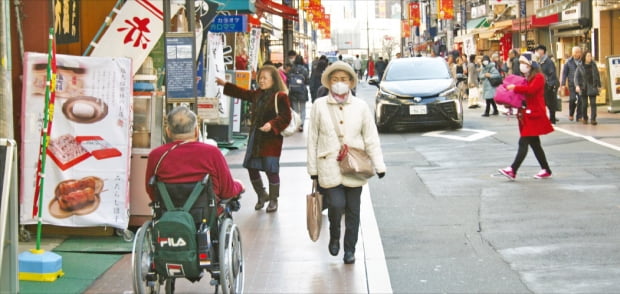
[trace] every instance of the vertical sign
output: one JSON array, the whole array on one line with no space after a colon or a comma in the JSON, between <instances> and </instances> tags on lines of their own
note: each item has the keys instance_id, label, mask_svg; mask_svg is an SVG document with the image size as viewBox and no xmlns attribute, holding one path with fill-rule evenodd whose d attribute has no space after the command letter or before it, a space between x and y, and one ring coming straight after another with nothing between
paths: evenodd
<instances>
[{"instance_id":1,"label":"vertical sign","mask_svg":"<svg viewBox=\"0 0 620 294\"><path fill-rule=\"evenodd\" d=\"M454 15L454 5L453 0L437 0L439 1L438 10L438 18L443 20L452 19L453 19Z\"/></svg>"},{"instance_id":2,"label":"vertical sign","mask_svg":"<svg viewBox=\"0 0 620 294\"><path fill-rule=\"evenodd\" d=\"M260 40L261 32L261 28L251 28L250 32L249 41L249 51L248 49L249 59L250 68L253 72L257 69L258 65L259 54Z\"/></svg>"},{"instance_id":3,"label":"vertical sign","mask_svg":"<svg viewBox=\"0 0 620 294\"><path fill-rule=\"evenodd\" d=\"M409 15L410 25L413 26L420 26L420 6L419 2L410 2L409 5Z\"/></svg>"},{"instance_id":4,"label":"vertical sign","mask_svg":"<svg viewBox=\"0 0 620 294\"><path fill-rule=\"evenodd\" d=\"M166 84L167 98L195 98L194 89L195 81L193 80L195 74L194 69L192 48L193 42L193 37L166 37L166 46L165 50L166 58Z\"/></svg>"},{"instance_id":5,"label":"vertical sign","mask_svg":"<svg viewBox=\"0 0 620 294\"><path fill-rule=\"evenodd\" d=\"M54 0L53 6L54 14L54 28L57 44L64 44L78 42L79 40L79 0Z\"/></svg>"},{"instance_id":6,"label":"vertical sign","mask_svg":"<svg viewBox=\"0 0 620 294\"><path fill-rule=\"evenodd\" d=\"M519 0L520 14L520 18L525 18L527 14L526 13L526 1L524 0Z\"/></svg>"}]
</instances>

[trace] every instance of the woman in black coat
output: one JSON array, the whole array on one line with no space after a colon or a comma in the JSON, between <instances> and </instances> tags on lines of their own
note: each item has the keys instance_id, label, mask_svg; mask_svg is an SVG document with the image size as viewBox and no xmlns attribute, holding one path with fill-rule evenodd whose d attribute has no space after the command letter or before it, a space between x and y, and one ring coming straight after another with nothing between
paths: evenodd
<instances>
[{"instance_id":1,"label":"woman in black coat","mask_svg":"<svg viewBox=\"0 0 620 294\"><path fill-rule=\"evenodd\" d=\"M583 118L582 122L587 125L588 119L587 113L588 103L590 104L591 114L590 118L592 125L597 125L596 116L597 118L597 111L596 98L600 92L601 84L598 68L594 60L590 51L585 54L584 62L578 65L575 75L575 83L576 87L575 89L576 93L579 93L579 104L582 110Z\"/></svg>"}]
</instances>

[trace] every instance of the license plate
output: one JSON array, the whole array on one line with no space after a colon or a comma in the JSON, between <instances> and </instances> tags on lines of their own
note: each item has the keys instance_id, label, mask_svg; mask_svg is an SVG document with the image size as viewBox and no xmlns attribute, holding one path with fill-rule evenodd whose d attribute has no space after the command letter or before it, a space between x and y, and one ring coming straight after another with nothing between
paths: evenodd
<instances>
[{"instance_id":1,"label":"license plate","mask_svg":"<svg viewBox=\"0 0 620 294\"><path fill-rule=\"evenodd\" d=\"M409 107L410 115L426 115L427 113L427 109L426 105L412 105Z\"/></svg>"}]
</instances>

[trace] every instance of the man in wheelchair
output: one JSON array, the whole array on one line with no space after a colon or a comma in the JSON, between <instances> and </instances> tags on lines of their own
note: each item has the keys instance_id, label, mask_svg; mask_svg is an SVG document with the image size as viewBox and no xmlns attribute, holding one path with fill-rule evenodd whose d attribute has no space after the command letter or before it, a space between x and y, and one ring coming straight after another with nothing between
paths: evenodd
<instances>
[{"instance_id":1,"label":"man in wheelchair","mask_svg":"<svg viewBox=\"0 0 620 294\"><path fill-rule=\"evenodd\" d=\"M158 181L166 183L173 203L178 207L184 204L189 194L183 191L191 191L196 182L200 182L207 174L211 177L213 191L219 200L238 197L245 190L241 181L232 178L228 165L221 151L216 147L198 141L199 131L196 115L188 108L184 106L179 106L170 111L167 117L167 125L165 132L171 142L153 149L149 154L146 172L146 190L151 200L161 202L151 182L154 175ZM191 212L198 224L206 217L207 205L206 193L202 193L196 202L192 207Z\"/></svg>"},{"instance_id":2,"label":"man in wheelchair","mask_svg":"<svg viewBox=\"0 0 620 294\"><path fill-rule=\"evenodd\" d=\"M174 279L183 276L193 282L199 280L202 275L202 268L210 271L215 285L221 285L224 293L235 293L242 289L243 279L241 273L243 260L238 229L232 222L230 211L239 210L238 198L244 190L244 186L239 180L233 179L224 156L218 148L198 141L199 131L196 115L187 107L179 106L170 111L167 117L167 126L165 130L170 142L152 150L148 157L146 172L146 190L152 202L154 213L154 223L142 225L146 232L138 235L146 242L154 242L153 246L145 245L139 246L134 244L134 287L138 293L142 293L145 285L153 290L165 280L167 290L174 291ZM211 240L216 240L219 255L214 257L218 264L211 265L211 255L217 253L210 251L203 260L203 246L211 247ZM177 261L180 255L183 261L169 263L161 261L174 252ZM187 253L178 254L180 249ZM183 235L180 231L192 233ZM220 202L224 205L215 205Z\"/></svg>"}]
</instances>

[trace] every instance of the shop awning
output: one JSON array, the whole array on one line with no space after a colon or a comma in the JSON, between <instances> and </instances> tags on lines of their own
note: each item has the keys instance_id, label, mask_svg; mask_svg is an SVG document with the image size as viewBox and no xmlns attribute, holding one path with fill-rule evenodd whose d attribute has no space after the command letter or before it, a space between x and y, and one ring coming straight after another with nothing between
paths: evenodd
<instances>
[{"instance_id":1,"label":"shop awning","mask_svg":"<svg viewBox=\"0 0 620 294\"><path fill-rule=\"evenodd\" d=\"M478 38L483 39L491 39L495 34L495 30L491 30L487 31L479 33Z\"/></svg>"},{"instance_id":2,"label":"shop awning","mask_svg":"<svg viewBox=\"0 0 620 294\"><path fill-rule=\"evenodd\" d=\"M553 30L560 30L565 29L578 28L580 25L578 20L576 19L572 19L574 20L569 20L565 21L557 22L550 25L549 28Z\"/></svg>"},{"instance_id":3,"label":"shop awning","mask_svg":"<svg viewBox=\"0 0 620 294\"><path fill-rule=\"evenodd\" d=\"M498 21L493 23L492 27L496 30L503 30L508 28L512 28L513 22L513 21L511 18L510 20Z\"/></svg>"},{"instance_id":4,"label":"shop awning","mask_svg":"<svg viewBox=\"0 0 620 294\"><path fill-rule=\"evenodd\" d=\"M264 12L280 16L286 19L293 21L299 21L299 18L297 9L278 3L274 2L270 0L256 0L255 4L257 9L262 12Z\"/></svg>"},{"instance_id":5,"label":"shop awning","mask_svg":"<svg viewBox=\"0 0 620 294\"><path fill-rule=\"evenodd\" d=\"M529 30L535 28L542 28L554 26L558 24L559 18L559 14L554 14L543 17L538 17L535 15L531 15L524 19L516 19L512 20L512 31ZM566 24L560 24L560 26L566 26ZM569 24L570 27L574 24Z\"/></svg>"},{"instance_id":6,"label":"shop awning","mask_svg":"<svg viewBox=\"0 0 620 294\"><path fill-rule=\"evenodd\" d=\"M558 31L553 34L553 37L573 37L584 36L585 33L587 33L588 29L574 29L570 30L566 30Z\"/></svg>"},{"instance_id":7,"label":"shop awning","mask_svg":"<svg viewBox=\"0 0 620 294\"><path fill-rule=\"evenodd\" d=\"M468 21L467 22L466 27L468 30L482 27L489 27L490 25L488 21L487 22L487 17L482 17L480 18L472 19Z\"/></svg>"}]
</instances>

